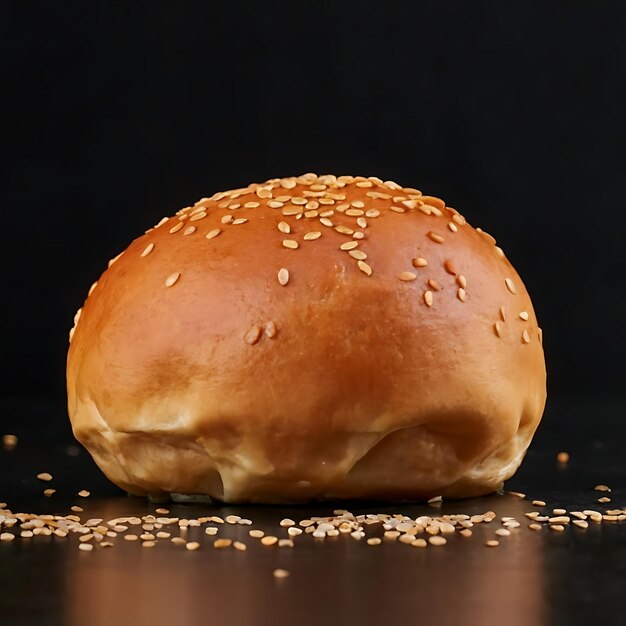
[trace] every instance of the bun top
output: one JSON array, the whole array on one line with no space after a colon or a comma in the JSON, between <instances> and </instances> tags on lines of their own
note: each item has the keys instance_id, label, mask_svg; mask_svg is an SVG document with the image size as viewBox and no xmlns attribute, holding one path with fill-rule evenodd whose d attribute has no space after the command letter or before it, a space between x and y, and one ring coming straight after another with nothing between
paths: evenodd
<instances>
[{"instance_id":1,"label":"bun top","mask_svg":"<svg viewBox=\"0 0 626 626\"><path fill-rule=\"evenodd\" d=\"M506 442L499 478L520 460L540 417L545 399L545 370L540 331L527 290L491 235L471 227L457 210L414 188L373 177L304 174L214 194L162 220L111 261L75 319L68 359L68 401L76 435L97 455L105 447L96 435L92 408L97 406L99 427L129 433L159 432L220 441L212 457L224 457L224 450L237 448L240 467L229 473L233 458L217 460L225 494L246 499L241 464L252 474L286 453L280 448L295 427L301 443L293 444L288 465L295 474L296 457L326 459L316 475L345 475L384 434L423 423L426 415L444 415L459 408L506 425L489 432L491 453ZM451 465L449 484L467 479L458 464L470 466L480 455L470 438ZM127 468L113 479L133 491L153 491ZM344 443L327 441L347 432L376 434L346 452ZM511 418L524 431L513 451ZM311 452L324 447L335 452Z\"/></svg>"}]
</instances>

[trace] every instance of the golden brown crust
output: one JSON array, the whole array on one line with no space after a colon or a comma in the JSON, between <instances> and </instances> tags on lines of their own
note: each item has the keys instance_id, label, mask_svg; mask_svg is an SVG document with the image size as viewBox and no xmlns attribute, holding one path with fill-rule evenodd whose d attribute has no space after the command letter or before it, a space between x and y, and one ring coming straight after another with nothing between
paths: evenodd
<instances>
[{"instance_id":1,"label":"golden brown crust","mask_svg":"<svg viewBox=\"0 0 626 626\"><path fill-rule=\"evenodd\" d=\"M491 492L516 470L540 420L545 401L545 366L537 320L523 282L490 236L474 229L439 199L374 178L304 175L215 195L184 209L134 241L111 265L88 296L71 340L67 371L69 411L75 433L110 479L134 494L202 493L227 501L285 501L327 497L409 499L441 495L455 497Z\"/></svg>"}]
</instances>

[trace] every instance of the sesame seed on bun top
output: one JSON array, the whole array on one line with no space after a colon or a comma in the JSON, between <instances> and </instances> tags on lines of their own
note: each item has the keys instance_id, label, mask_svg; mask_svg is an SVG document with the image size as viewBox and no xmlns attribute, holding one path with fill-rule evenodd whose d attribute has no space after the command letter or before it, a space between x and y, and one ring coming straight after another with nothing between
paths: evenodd
<instances>
[{"instance_id":1,"label":"sesame seed on bun top","mask_svg":"<svg viewBox=\"0 0 626 626\"><path fill-rule=\"evenodd\" d=\"M76 434L110 478L133 493L187 492L208 494L226 500L295 500L316 497L411 497L436 493L467 495L492 490L515 471L539 421L545 400L545 369L540 331L526 288L491 235L470 226L462 215L440 199L380 178L305 174L214 194L162 220L111 261L76 316L68 359L69 410ZM193 458L197 470L165 471L166 458L174 469ZM402 474L391 485L392 457Z\"/></svg>"}]
</instances>

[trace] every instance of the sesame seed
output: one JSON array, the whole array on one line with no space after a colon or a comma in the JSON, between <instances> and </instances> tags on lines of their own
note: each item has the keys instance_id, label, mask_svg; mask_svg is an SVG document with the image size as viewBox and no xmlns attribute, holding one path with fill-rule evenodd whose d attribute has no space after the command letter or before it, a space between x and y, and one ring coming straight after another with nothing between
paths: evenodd
<instances>
[{"instance_id":1,"label":"sesame seed","mask_svg":"<svg viewBox=\"0 0 626 626\"><path fill-rule=\"evenodd\" d=\"M250 202L246 202L244 205L245 208L255 208L261 205L260 204L260 203L256 201L248 201Z\"/></svg>"},{"instance_id":2,"label":"sesame seed","mask_svg":"<svg viewBox=\"0 0 626 626\"><path fill-rule=\"evenodd\" d=\"M221 223L223 224L227 224L234 220L232 215L226 215L221 218Z\"/></svg>"},{"instance_id":3,"label":"sesame seed","mask_svg":"<svg viewBox=\"0 0 626 626\"><path fill-rule=\"evenodd\" d=\"M168 276L165 281L164 284L165 287L168 288L172 286L178 281L180 277L180 273L179 272L175 272Z\"/></svg>"},{"instance_id":4,"label":"sesame seed","mask_svg":"<svg viewBox=\"0 0 626 626\"><path fill-rule=\"evenodd\" d=\"M456 282L458 286L465 289L467 285L467 283L466 278L462 275L458 275L456 278Z\"/></svg>"},{"instance_id":5,"label":"sesame seed","mask_svg":"<svg viewBox=\"0 0 626 626\"><path fill-rule=\"evenodd\" d=\"M510 536L511 534L512 533L508 530L504 528L500 529L497 529L494 533L498 536Z\"/></svg>"},{"instance_id":6,"label":"sesame seed","mask_svg":"<svg viewBox=\"0 0 626 626\"><path fill-rule=\"evenodd\" d=\"M290 201L293 204L299 206L306 205L307 201L306 198L300 197L292 197Z\"/></svg>"},{"instance_id":7,"label":"sesame seed","mask_svg":"<svg viewBox=\"0 0 626 626\"><path fill-rule=\"evenodd\" d=\"M220 549L229 547L233 544L231 539L223 538L219 538L221 539L216 539L213 543L213 547L216 549Z\"/></svg>"},{"instance_id":8,"label":"sesame seed","mask_svg":"<svg viewBox=\"0 0 626 626\"><path fill-rule=\"evenodd\" d=\"M361 240L364 239L365 235L364 233L360 231L357 231L352 234L353 239Z\"/></svg>"},{"instance_id":9,"label":"sesame seed","mask_svg":"<svg viewBox=\"0 0 626 626\"><path fill-rule=\"evenodd\" d=\"M213 536L217 534L218 532L218 528L216 527L206 527L205 530L205 534L209 536Z\"/></svg>"},{"instance_id":10,"label":"sesame seed","mask_svg":"<svg viewBox=\"0 0 626 626\"><path fill-rule=\"evenodd\" d=\"M365 218L361 217L360 217L355 221L357 221L357 225L361 228L367 228L367 222Z\"/></svg>"},{"instance_id":11,"label":"sesame seed","mask_svg":"<svg viewBox=\"0 0 626 626\"><path fill-rule=\"evenodd\" d=\"M298 216L302 215L302 210L296 207L286 207L282 209L282 214L285 216L291 216L295 215Z\"/></svg>"},{"instance_id":12,"label":"sesame seed","mask_svg":"<svg viewBox=\"0 0 626 626\"><path fill-rule=\"evenodd\" d=\"M335 230L340 233L348 235L352 235L354 232L354 230L343 225L339 225L335 227Z\"/></svg>"},{"instance_id":13,"label":"sesame seed","mask_svg":"<svg viewBox=\"0 0 626 626\"><path fill-rule=\"evenodd\" d=\"M172 234L173 234L177 232L183 228L184 224L184 223L179 221L179 222L168 231Z\"/></svg>"},{"instance_id":14,"label":"sesame seed","mask_svg":"<svg viewBox=\"0 0 626 626\"><path fill-rule=\"evenodd\" d=\"M289 271L285 268L281 268L278 273L278 280L281 285L284 286L289 282L289 276L290 278Z\"/></svg>"},{"instance_id":15,"label":"sesame seed","mask_svg":"<svg viewBox=\"0 0 626 626\"><path fill-rule=\"evenodd\" d=\"M433 241L440 244L444 242L444 238L440 235L430 230L427 234L428 237Z\"/></svg>"},{"instance_id":16,"label":"sesame seed","mask_svg":"<svg viewBox=\"0 0 626 626\"><path fill-rule=\"evenodd\" d=\"M608 486L603 484L599 484L599 485L594 486L593 490L603 492L611 492L611 488Z\"/></svg>"},{"instance_id":17,"label":"sesame seed","mask_svg":"<svg viewBox=\"0 0 626 626\"><path fill-rule=\"evenodd\" d=\"M280 201L274 200L267 202L267 206L271 208L282 208L284 205L284 203Z\"/></svg>"},{"instance_id":18,"label":"sesame seed","mask_svg":"<svg viewBox=\"0 0 626 626\"><path fill-rule=\"evenodd\" d=\"M313 218L319 216L319 212L316 210L309 210L304 212L304 216L307 218Z\"/></svg>"},{"instance_id":19,"label":"sesame seed","mask_svg":"<svg viewBox=\"0 0 626 626\"><path fill-rule=\"evenodd\" d=\"M402 207L401 207L393 205L390 208L391 211L398 213L405 213L406 211L407 210Z\"/></svg>"},{"instance_id":20,"label":"sesame seed","mask_svg":"<svg viewBox=\"0 0 626 626\"><path fill-rule=\"evenodd\" d=\"M448 540L444 537L438 535L434 535L429 537L428 542L430 544L433 546L442 546L446 544Z\"/></svg>"},{"instance_id":21,"label":"sesame seed","mask_svg":"<svg viewBox=\"0 0 626 626\"><path fill-rule=\"evenodd\" d=\"M365 206L363 201L359 200L355 200L351 202L351 206L355 208L360 209L364 207Z\"/></svg>"},{"instance_id":22,"label":"sesame seed","mask_svg":"<svg viewBox=\"0 0 626 626\"><path fill-rule=\"evenodd\" d=\"M340 245L340 250L347 251L352 250L358 247L359 243L356 241L350 241L344 243Z\"/></svg>"},{"instance_id":23,"label":"sesame seed","mask_svg":"<svg viewBox=\"0 0 626 626\"><path fill-rule=\"evenodd\" d=\"M412 259L412 265L417 268L419 268L426 267L428 264L426 260L426 259L419 257Z\"/></svg>"},{"instance_id":24,"label":"sesame seed","mask_svg":"<svg viewBox=\"0 0 626 626\"><path fill-rule=\"evenodd\" d=\"M425 304L429 307L431 307L433 303L433 295L431 291L428 290L424 292L423 296Z\"/></svg>"},{"instance_id":25,"label":"sesame seed","mask_svg":"<svg viewBox=\"0 0 626 626\"><path fill-rule=\"evenodd\" d=\"M271 339L271 338L275 337L276 333L276 326L274 322L273 321L269 321L265 324L264 331L266 336Z\"/></svg>"},{"instance_id":26,"label":"sesame seed","mask_svg":"<svg viewBox=\"0 0 626 626\"><path fill-rule=\"evenodd\" d=\"M303 237L303 239L308 241L311 240L315 240L321 237L322 233L319 231L311 231L306 233Z\"/></svg>"},{"instance_id":27,"label":"sesame seed","mask_svg":"<svg viewBox=\"0 0 626 626\"><path fill-rule=\"evenodd\" d=\"M370 538L368 539L367 540L367 544L370 545L380 545L382 542L380 538Z\"/></svg>"},{"instance_id":28,"label":"sesame seed","mask_svg":"<svg viewBox=\"0 0 626 626\"><path fill-rule=\"evenodd\" d=\"M187 236L192 234L196 231L196 227L194 226L188 226L183 233L183 236Z\"/></svg>"},{"instance_id":29,"label":"sesame seed","mask_svg":"<svg viewBox=\"0 0 626 626\"><path fill-rule=\"evenodd\" d=\"M36 478L42 481L47 482L52 481L53 477L50 473L45 472L37 474Z\"/></svg>"},{"instance_id":30,"label":"sesame seed","mask_svg":"<svg viewBox=\"0 0 626 626\"><path fill-rule=\"evenodd\" d=\"M454 222L448 222L447 227L448 225L449 230L456 233L458 230L458 228Z\"/></svg>"},{"instance_id":31,"label":"sesame seed","mask_svg":"<svg viewBox=\"0 0 626 626\"><path fill-rule=\"evenodd\" d=\"M371 209L365 212L366 217L372 218L376 218L380 216L380 211L377 209Z\"/></svg>"},{"instance_id":32,"label":"sesame seed","mask_svg":"<svg viewBox=\"0 0 626 626\"><path fill-rule=\"evenodd\" d=\"M278 568L273 571L273 574L274 578L281 579L287 578L290 574L291 573L287 570Z\"/></svg>"},{"instance_id":33,"label":"sesame seed","mask_svg":"<svg viewBox=\"0 0 626 626\"><path fill-rule=\"evenodd\" d=\"M462 302L465 302L466 300L466 294L465 290L461 287L458 288L457 295L458 299Z\"/></svg>"},{"instance_id":34,"label":"sesame seed","mask_svg":"<svg viewBox=\"0 0 626 626\"><path fill-rule=\"evenodd\" d=\"M185 539L181 537L174 537L171 539L171 543L172 543L175 545L182 545L187 543Z\"/></svg>"},{"instance_id":35,"label":"sesame seed","mask_svg":"<svg viewBox=\"0 0 626 626\"><path fill-rule=\"evenodd\" d=\"M417 275L412 272L408 271L404 271L399 274L398 277L401 281L412 281L416 279Z\"/></svg>"},{"instance_id":36,"label":"sesame seed","mask_svg":"<svg viewBox=\"0 0 626 626\"><path fill-rule=\"evenodd\" d=\"M570 461L570 457L569 453L565 452L559 452L557 455L557 459L558 463L562 464L566 464Z\"/></svg>"},{"instance_id":37,"label":"sesame seed","mask_svg":"<svg viewBox=\"0 0 626 626\"><path fill-rule=\"evenodd\" d=\"M364 211L360 209L346 209L345 214L349 216L354 216L356 217L364 215Z\"/></svg>"},{"instance_id":38,"label":"sesame seed","mask_svg":"<svg viewBox=\"0 0 626 626\"><path fill-rule=\"evenodd\" d=\"M433 279L429 279L427 282L427 283L430 287L436 291L440 291L442 289L440 285L434 280Z\"/></svg>"},{"instance_id":39,"label":"sesame seed","mask_svg":"<svg viewBox=\"0 0 626 626\"><path fill-rule=\"evenodd\" d=\"M611 502L611 498L605 496L597 499L597 502L600 503L607 503Z\"/></svg>"},{"instance_id":40,"label":"sesame seed","mask_svg":"<svg viewBox=\"0 0 626 626\"><path fill-rule=\"evenodd\" d=\"M462 226L463 225L467 222L466 221L464 217L458 214L454 214L452 218L455 223Z\"/></svg>"},{"instance_id":41,"label":"sesame seed","mask_svg":"<svg viewBox=\"0 0 626 626\"><path fill-rule=\"evenodd\" d=\"M299 246L298 242L294 240L283 240L282 243L283 247L290 249L297 249Z\"/></svg>"},{"instance_id":42,"label":"sesame seed","mask_svg":"<svg viewBox=\"0 0 626 626\"><path fill-rule=\"evenodd\" d=\"M151 244L148 244L141 254L141 257L144 257L151 253L155 246L155 244L153 243L149 243Z\"/></svg>"},{"instance_id":43,"label":"sesame seed","mask_svg":"<svg viewBox=\"0 0 626 626\"><path fill-rule=\"evenodd\" d=\"M458 274L458 272L454 262L448 259L444 261L444 268L446 272L452 275L454 275Z\"/></svg>"},{"instance_id":44,"label":"sesame seed","mask_svg":"<svg viewBox=\"0 0 626 626\"><path fill-rule=\"evenodd\" d=\"M333 226L333 222L330 219L326 218L320 218L320 223L323 225L328 227L332 227Z\"/></svg>"},{"instance_id":45,"label":"sesame seed","mask_svg":"<svg viewBox=\"0 0 626 626\"><path fill-rule=\"evenodd\" d=\"M372 268L368 264L361 260L360 259L357 263L359 269L364 273L369 276L372 274Z\"/></svg>"},{"instance_id":46,"label":"sesame seed","mask_svg":"<svg viewBox=\"0 0 626 626\"><path fill-rule=\"evenodd\" d=\"M287 531L290 536L298 536L302 534L303 533L302 529L294 527L289 527Z\"/></svg>"},{"instance_id":47,"label":"sesame seed","mask_svg":"<svg viewBox=\"0 0 626 626\"><path fill-rule=\"evenodd\" d=\"M261 328L258 326L254 326L248 330L244 337L245 342L250 345L254 345L259 340L261 333Z\"/></svg>"},{"instance_id":48,"label":"sesame seed","mask_svg":"<svg viewBox=\"0 0 626 626\"><path fill-rule=\"evenodd\" d=\"M546 502L541 500L533 500L532 502L533 506L538 506L542 507L546 505Z\"/></svg>"},{"instance_id":49,"label":"sesame seed","mask_svg":"<svg viewBox=\"0 0 626 626\"><path fill-rule=\"evenodd\" d=\"M253 538L262 538L265 534L263 530L257 529L253 529L249 531L249 536Z\"/></svg>"},{"instance_id":50,"label":"sesame seed","mask_svg":"<svg viewBox=\"0 0 626 626\"><path fill-rule=\"evenodd\" d=\"M358 260L364 260L367 258L367 254L360 250L352 250L348 251L348 254L352 257Z\"/></svg>"},{"instance_id":51,"label":"sesame seed","mask_svg":"<svg viewBox=\"0 0 626 626\"><path fill-rule=\"evenodd\" d=\"M206 235L206 239L210 239L214 238L218 235L220 234L221 230L218 228L217 228L209 231Z\"/></svg>"},{"instance_id":52,"label":"sesame seed","mask_svg":"<svg viewBox=\"0 0 626 626\"><path fill-rule=\"evenodd\" d=\"M498 337L502 337L502 324L498 321L496 321L493 326L495 333Z\"/></svg>"},{"instance_id":53,"label":"sesame seed","mask_svg":"<svg viewBox=\"0 0 626 626\"><path fill-rule=\"evenodd\" d=\"M495 540L489 540L485 542L485 545L488 547L498 547L499 545L499 541Z\"/></svg>"},{"instance_id":54,"label":"sesame seed","mask_svg":"<svg viewBox=\"0 0 626 626\"><path fill-rule=\"evenodd\" d=\"M55 492L56 494L56 489L45 489L43 492L44 496L47 497L51 497Z\"/></svg>"},{"instance_id":55,"label":"sesame seed","mask_svg":"<svg viewBox=\"0 0 626 626\"><path fill-rule=\"evenodd\" d=\"M245 551L248 549L247 548L246 544L240 541L234 541L233 544L233 546L236 550L241 551Z\"/></svg>"},{"instance_id":56,"label":"sesame seed","mask_svg":"<svg viewBox=\"0 0 626 626\"><path fill-rule=\"evenodd\" d=\"M525 321L528 321L529 317L529 316L528 312L524 311L523 311L519 313L519 318Z\"/></svg>"},{"instance_id":57,"label":"sesame seed","mask_svg":"<svg viewBox=\"0 0 626 626\"><path fill-rule=\"evenodd\" d=\"M186 550L191 551L195 551L199 549L200 547L200 543L196 542L187 542L185 546Z\"/></svg>"},{"instance_id":58,"label":"sesame seed","mask_svg":"<svg viewBox=\"0 0 626 626\"><path fill-rule=\"evenodd\" d=\"M238 218L234 220L233 220L232 224L235 225L246 223L249 220L246 218Z\"/></svg>"},{"instance_id":59,"label":"sesame seed","mask_svg":"<svg viewBox=\"0 0 626 626\"><path fill-rule=\"evenodd\" d=\"M136 541L138 540L138 536L134 534L128 534L123 536L124 540L129 541Z\"/></svg>"},{"instance_id":60,"label":"sesame seed","mask_svg":"<svg viewBox=\"0 0 626 626\"><path fill-rule=\"evenodd\" d=\"M588 528L589 525L587 521L578 519L573 521L573 524L579 527L584 529Z\"/></svg>"},{"instance_id":61,"label":"sesame seed","mask_svg":"<svg viewBox=\"0 0 626 626\"><path fill-rule=\"evenodd\" d=\"M81 497L85 498L90 496L90 492L86 490L80 490L77 495Z\"/></svg>"},{"instance_id":62,"label":"sesame seed","mask_svg":"<svg viewBox=\"0 0 626 626\"><path fill-rule=\"evenodd\" d=\"M286 518L285 518L280 521L280 526L283 527L290 527L295 525L295 523L292 519Z\"/></svg>"},{"instance_id":63,"label":"sesame seed","mask_svg":"<svg viewBox=\"0 0 626 626\"><path fill-rule=\"evenodd\" d=\"M274 536L265 536L261 538L261 541L262 545L267 546L271 546L277 543L278 542L278 538Z\"/></svg>"},{"instance_id":64,"label":"sesame seed","mask_svg":"<svg viewBox=\"0 0 626 626\"><path fill-rule=\"evenodd\" d=\"M514 283L511 278L505 278L505 284L507 288L511 294L516 295L516 291Z\"/></svg>"},{"instance_id":65,"label":"sesame seed","mask_svg":"<svg viewBox=\"0 0 626 626\"><path fill-rule=\"evenodd\" d=\"M82 551L91 551L93 550L93 546L92 544L82 543L77 547Z\"/></svg>"},{"instance_id":66,"label":"sesame seed","mask_svg":"<svg viewBox=\"0 0 626 626\"><path fill-rule=\"evenodd\" d=\"M207 213L203 211L194 215L192 215L189 221L196 221L205 218L207 215Z\"/></svg>"},{"instance_id":67,"label":"sesame seed","mask_svg":"<svg viewBox=\"0 0 626 626\"><path fill-rule=\"evenodd\" d=\"M529 333L527 329L524 329L522 333L522 342L526 344L530 342L530 337Z\"/></svg>"}]
</instances>

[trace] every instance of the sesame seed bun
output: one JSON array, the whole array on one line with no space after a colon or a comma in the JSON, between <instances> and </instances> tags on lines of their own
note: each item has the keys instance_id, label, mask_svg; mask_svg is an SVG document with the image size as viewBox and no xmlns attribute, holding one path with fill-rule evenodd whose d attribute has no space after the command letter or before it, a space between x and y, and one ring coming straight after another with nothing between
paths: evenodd
<instances>
[{"instance_id":1,"label":"sesame seed bun","mask_svg":"<svg viewBox=\"0 0 626 626\"><path fill-rule=\"evenodd\" d=\"M76 437L84 444L107 476L124 489L137 495L204 494L226 502L274 502L329 498L411 499L473 496L497 490L517 469L541 418L546 398L546 376L541 334L529 296L520 278L490 235L470 226L461 215L438 198L376 178L306 174L216 194L178 212L133 241L94 284L70 334L67 375L69 413Z\"/></svg>"}]
</instances>

